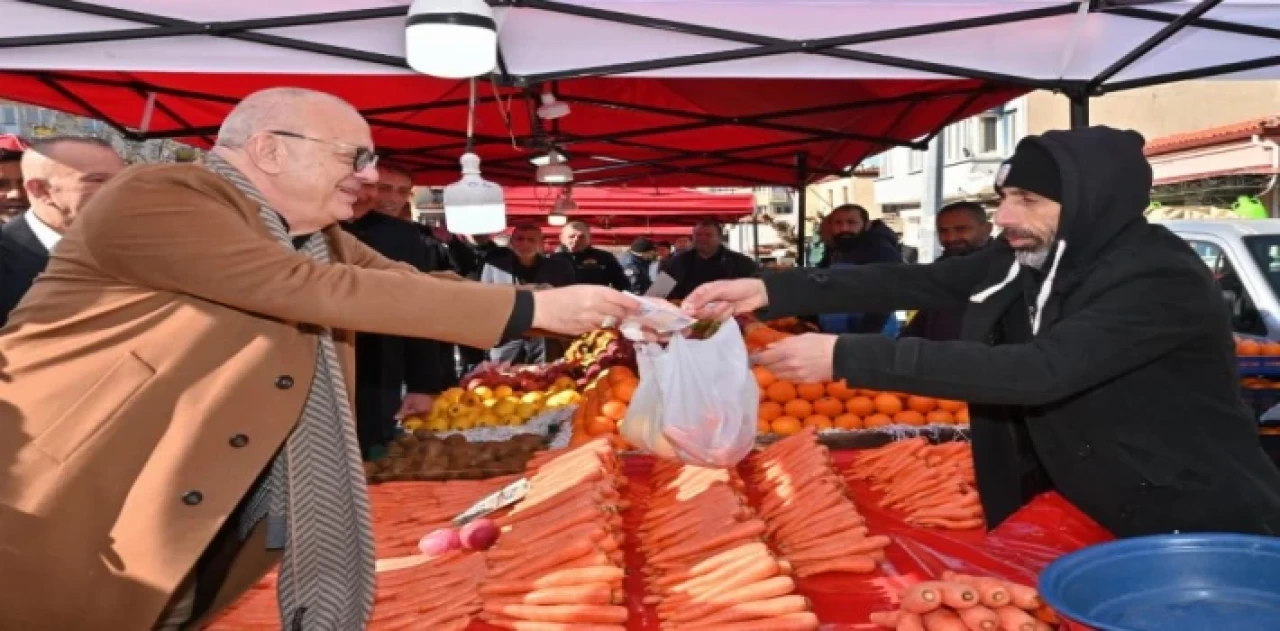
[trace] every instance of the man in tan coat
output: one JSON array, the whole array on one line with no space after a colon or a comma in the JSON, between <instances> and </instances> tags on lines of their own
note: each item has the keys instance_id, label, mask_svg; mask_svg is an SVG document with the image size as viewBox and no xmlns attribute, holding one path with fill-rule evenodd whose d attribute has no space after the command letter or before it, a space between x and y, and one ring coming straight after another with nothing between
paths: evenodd
<instances>
[{"instance_id":1,"label":"man in tan coat","mask_svg":"<svg viewBox=\"0 0 1280 631\"><path fill-rule=\"evenodd\" d=\"M353 331L423 337L487 348L532 329L577 334L636 310L634 300L606 288L583 286L537 292L435 278L384 259L334 225L350 217L361 183L376 179L369 126L350 105L329 95L294 89L273 89L250 96L229 115L205 164L136 166L104 187L66 234L45 272L0 331L0 629L30 631L193 629L232 601L281 560L279 599L286 630L351 631L365 627L373 603L374 561L369 510L351 419Z\"/></svg>"}]
</instances>

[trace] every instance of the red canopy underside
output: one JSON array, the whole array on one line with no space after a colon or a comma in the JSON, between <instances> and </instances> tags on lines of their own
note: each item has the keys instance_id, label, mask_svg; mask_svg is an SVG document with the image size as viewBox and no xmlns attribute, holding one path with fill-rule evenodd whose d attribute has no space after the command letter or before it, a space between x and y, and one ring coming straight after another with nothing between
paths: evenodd
<instances>
[{"instance_id":1,"label":"red canopy underside","mask_svg":"<svg viewBox=\"0 0 1280 631\"><path fill-rule=\"evenodd\" d=\"M643 230L664 229L666 234L688 235L692 225L701 220L711 219L730 224L752 213L755 203L751 194L712 194L677 188L646 188L584 187L573 189L572 197L579 210L567 213L568 219L585 221L596 229L631 228ZM544 223L559 193L558 189L547 187L508 187L504 191L509 223ZM633 231L630 236L649 233Z\"/></svg>"},{"instance_id":2,"label":"red canopy underside","mask_svg":"<svg viewBox=\"0 0 1280 631\"><path fill-rule=\"evenodd\" d=\"M808 180L833 175L875 153L917 140L947 124L1012 99L1026 90L969 80L652 79L638 78L586 78L557 82L554 89L573 110L568 116L548 123L536 119L537 92L480 84L474 144L486 177L508 186L534 183L534 167L528 161L553 142L568 154L578 185L691 186L797 185L796 153L805 151ZM68 72L0 72L0 97L100 119L122 129L141 129L150 93L156 97L145 135L180 139L205 148L213 142L218 126L235 102L257 89L285 85L312 88L339 95L359 108L373 126L374 141L385 160L413 170L419 184L443 185L458 179L458 158L465 146L467 83L413 75L380 76Z\"/></svg>"}]
</instances>

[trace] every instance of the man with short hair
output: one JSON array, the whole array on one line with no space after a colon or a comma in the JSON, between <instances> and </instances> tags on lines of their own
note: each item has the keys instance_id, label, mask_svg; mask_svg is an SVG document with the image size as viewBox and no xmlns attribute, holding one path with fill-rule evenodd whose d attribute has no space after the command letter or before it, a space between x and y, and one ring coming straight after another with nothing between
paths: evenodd
<instances>
[{"instance_id":1,"label":"man with short hair","mask_svg":"<svg viewBox=\"0 0 1280 631\"><path fill-rule=\"evenodd\" d=\"M28 208L27 198L23 185L20 162L23 153L27 147L27 143L20 137L12 134L1 134L0 139L0 226L18 216Z\"/></svg>"},{"instance_id":2,"label":"man with short hair","mask_svg":"<svg viewBox=\"0 0 1280 631\"><path fill-rule=\"evenodd\" d=\"M947 205L938 211L935 222L938 239L943 248L943 253L939 260L971 254L990 244L992 226L984 207L977 202L962 201ZM919 310L901 332L899 337L917 337L937 341L959 340L965 305L959 305L951 307Z\"/></svg>"},{"instance_id":3,"label":"man with short hair","mask_svg":"<svg viewBox=\"0 0 1280 631\"><path fill-rule=\"evenodd\" d=\"M514 227L506 249L492 256L486 261L481 278L482 282L494 284L524 286L539 289L568 286L574 284L574 270L569 262L560 257L548 257L543 254L543 235L538 225L522 224ZM531 336L510 341L491 349L489 356L492 361L503 363L541 364L557 360L563 353L563 349L555 341L542 336Z\"/></svg>"},{"instance_id":4,"label":"man with short hair","mask_svg":"<svg viewBox=\"0 0 1280 631\"><path fill-rule=\"evenodd\" d=\"M862 206L855 204L845 204L832 210L823 220L820 232L827 235L826 247L821 258L815 267L825 269L885 263L902 263L902 256L897 244L896 235L880 221L871 221L868 211ZM847 333L882 333L892 316L893 312L857 312L847 313L820 314L815 321L823 331L836 334Z\"/></svg>"},{"instance_id":5,"label":"man with short hair","mask_svg":"<svg viewBox=\"0 0 1280 631\"><path fill-rule=\"evenodd\" d=\"M0 227L0 327L4 326L10 314L30 289L36 277L46 269L50 252L87 203L107 181L124 169L124 161L108 142L92 137L56 137L37 141L28 147L21 160L21 180L31 207L18 218Z\"/></svg>"},{"instance_id":6,"label":"man with short hair","mask_svg":"<svg viewBox=\"0 0 1280 631\"><path fill-rule=\"evenodd\" d=\"M717 280L743 278L753 276L758 270L758 266L752 259L723 246L723 227L719 222L712 220L701 220L692 229L692 249L672 256L665 270L677 283L667 298L682 299L699 286Z\"/></svg>"},{"instance_id":7,"label":"man with short hair","mask_svg":"<svg viewBox=\"0 0 1280 631\"><path fill-rule=\"evenodd\" d=\"M297 88L274 88L252 94L230 111L203 165L163 164L134 167L112 181L79 214L0 338L0 534L0 628L30 631L85 629L197 629L279 563L277 587L282 627L291 631L345 631L365 628L374 605L375 561L369 506L351 407L355 331L448 340L484 347L540 329L574 336L639 311L634 298L602 287L580 286L535 292L434 277L381 257L335 224L350 219L363 182L377 181L370 126L353 106L331 95Z\"/></svg>"},{"instance_id":8,"label":"man with short hair","mask_svg":"<svg viewBox=\"0 0 1280 631\"><path fill-rule=\"evenodd\" d=\"M650 274L650 269L657 256L656 248L653 242L644 237L638 237L632 243L629 249L618 259L631 286L631 292L642 296L649 289L655 277Z\"/></svg>"},{"instance_id":9,"label":"man with short hair","mask_svg":"<svg viewBox=\"0 0 1280 631\"><path fill-rule=\"evenodd\" d=\"M987 526L994 529L1042 491L1053 490L1119 537L1178 532L1236 532L1280 536L1280 473L1259 446L1257 421L1242 403L1229 318L1209 269L1181 238L1146 218L1153 174L1139 133L1094 126L1026 137L998 172L995 184L1002 198L994 220L1003 232L989 248L927 265L887 265L777 273L764 279L706 285L685 303L689 311L710 319L768 308L763 317L781 317L812 312L966 306L960 341L894 340L879 336L806 334L778 341L756 357L779 378L799 382L847 381L849 387L896 391L969 402L974 468Z\"/></svg>"},{"instance_id":10,"label":"man with short hair","mask_svg":"<svg viewBox=\"0 0 1280 631\"><path fill-rule=\"evenodd\" d=\"M355 408L358 443L366 459L375 460L381 457L386 447L396 436L396 421L407 416L430 413L435 398L445 387L441 343L427 339L359 332L356 336L356 375ZM374 199L365 204L360 198L354 206L352 219L341 224L345 230L389 260L405 263L424 273L439 271L432 267L431 254L416 225L397 218L386 211L403 204L408 174L396 168L379 165ZM362 186L361 198L366 196Z\"/></svg>"},{"instance_id":11,"label":"man with short hair","mask_svg":"<svg viewBox=\"0 0 1280 631\"><path fill-rule=\"evenodd\" d=\"M574 267L576 284L588 284L612 287L620 291L631 291L631 285L617 258L609 252L592 246L590 227L582 221L572 221L565 225L561 232L561 242L565 250L554 255L568 261Z\"/></svg>"}]
</instances>

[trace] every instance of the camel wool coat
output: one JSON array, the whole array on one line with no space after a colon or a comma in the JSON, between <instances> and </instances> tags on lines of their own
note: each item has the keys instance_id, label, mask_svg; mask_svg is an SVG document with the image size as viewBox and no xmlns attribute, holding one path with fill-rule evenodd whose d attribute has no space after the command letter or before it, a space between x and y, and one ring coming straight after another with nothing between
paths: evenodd
<instances>
[{"instance_id":1,"label":"camel wool coat","mask_svg":"<svg viewBox=\"0 0 1280 631\"><path fill-rule=\"evenodd\" d=\"M0 332L0 630L150 630L178 586L298 421L313 377L318 343L315 326L332 327L351 393L355 330L489 347L498 342L518 301L514 288L434 278L383 258L335 226L325 230L336 263L323 265L272 240L258 217L258 207L221 178L193 164L133 167L101 190L53 252L50 264ZM265 574L278 558L264 548L261 527L236 556L208 615L226 606Z\"/></svg>"}]
</instances>

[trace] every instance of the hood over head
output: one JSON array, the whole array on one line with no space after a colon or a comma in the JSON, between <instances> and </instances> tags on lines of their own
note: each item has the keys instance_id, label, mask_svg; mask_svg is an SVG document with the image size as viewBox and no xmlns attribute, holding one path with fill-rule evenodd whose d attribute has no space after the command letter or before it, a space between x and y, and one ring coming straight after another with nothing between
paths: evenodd
<instances>
[{"instance_id":1,"label":"hood over head","mask_svg":"<svg viewBox=\"0 0 1280 631\"><path fill-rule=\"evenodd\" d=\"M1074 285L1074 278L1097 261L1122 233L1135 224L1144 224L1153 180L1152 169L1143 152L1145 139L1137 132L1101 126L1063 131L1051 131L1039 136L1025 138L1019 144L1019 151L1029 143L1050 154L1058 169L1061 211L1056 237L1048 258L1045 279L1040 289L1033 329L1038 331L1044 305L1058 280L1064 286ZM972 296L972 301L981 302L1019 276L1019 264L1015 261L1007 277L999 284Z\"/></svg>"}]
</instances>

